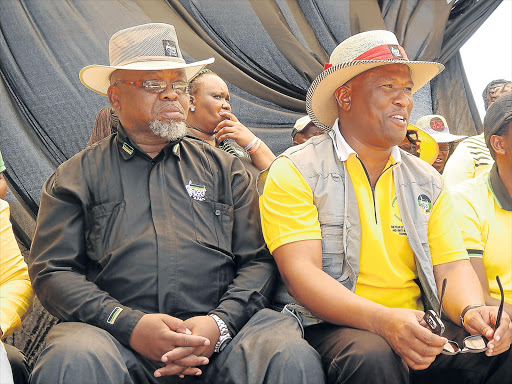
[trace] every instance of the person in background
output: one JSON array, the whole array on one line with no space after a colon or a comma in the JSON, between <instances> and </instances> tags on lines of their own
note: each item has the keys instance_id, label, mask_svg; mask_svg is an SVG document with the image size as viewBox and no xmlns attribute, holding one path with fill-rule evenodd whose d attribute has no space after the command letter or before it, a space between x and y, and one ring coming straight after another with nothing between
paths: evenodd
<instances>
[{"instance_id":1,"label":"person in background","mask_svg":"<svg viewBox=\"0 0 512 384\"><path fill-rule=\"evenodd\" d=\"M486 306L479 280L469 261L455 217L451 201L442 191L443 182L440 174L428 164L414 156L398 149L397 145L405 136L413 104L413 94L444 68L439 63L410 61L394 34L388 31L368 31L354 35L341 43L333 50L326 68L313 82L308 91L306 106L312 121L330 132L326 135L310 138L305 144L290 148L259 176L260 206L264 236L278 266L282 280L277 288L274 301L302 320L306 339L321 355L329 383L404 383L423 379L431 383L445 382L448 376L458 378L449 382L502 382L512 377L512 325L508 315L503 313L500 327L495 327L499 307ZM481 348L486 352L451 356L442 354L448 339L467 337L469 333L485 335L489 343ZM425 311L439 308L443 282L446 278L447 283L442 306L446 329L442 336L431 331L424 319Z\"/></svg>"},{"instance_id":2,"label":"person in background","mask_svg":"<svg viewBox=\"0 0 512 384\"><path fill-rule=\"evenodd\" d=\"M5 199L7 192L7 184L5 179L3 173L6 169L1 153L0 151L0 199Z\"/></svg>"},{"instance_id":3,"label":"person in background","mask_svg":"<svg viewBox=\"0 0 512 384\"><path fill-rule=\"evenodd\" d=\"M454 202L458 212L458 220L469 257L482 285L487 305L498 305L500 300L500 291L495 277L499 274L505 293L505 309L512 318L512 92L499 97L488 109L484 121L484 138L491 155L495 161L489 173L456 185L450 192L453 196Z\"/></svg>"},{"instance_id":4,"label":"person in background","mask_svg":"<svg viewBox=\"0 0 512 384\"><path fill-rule=\"evenodd\" d=\"M217 383L315 383L323 379L319 355L303 340L301 330L295 319L267 308L276 281L276 267L261 234L257 195L252 178L238 158L212 147L201 140L186 136L186 120L190 100L188 80L213 59L187 64L182 57L174 26L162 23L150 23L124 29L113 35L109 42L110 66L90 65L81 70L80 79L87 88L107 97L120 121L117 132L80 152L59 166L43 186L36 228L28 262L34 289L44 307L61 320L46 336L46 346L35 364L31 378L32 384L96 384Z\"/></svg>"},{"instance_id":5,"label":"person in background","mask_svg":"<svg viewBox=\"0 0 512 384\"><path fill-rule=\"evenodd\" d=\"M90 146L95 143L112 134L117 133L117 129L119 125L119 119L115 113L115 110L111 107L103 107L97 114L94 125L88 144Z\"/></svg>"},{"instance_id":6,"label":"person in background","mask_svg":"<svg viewBox=\"0 0 512 384\"><path fill-rule=\"evenodd\" d=\"M485 144L484 133L468 138L459 143L447 162L443 174L446 187L451 187L459 183L473 178L481 174L485 174L489 172L494 161L491 156L489 150ZM482 94L485 109L486 111L499 96L512 90L512 81L502 79L491 81L485 88Z\"/></svg>"},{"instance_id":7,"label":"person in background","mask_svg":"<svg viewBox=\"0 0 512 384\"><path fill-rule=\"evenodd\" d=\"M406 136L404 138L398 145L401 149L418 157L429 164L432 165L437 158L439 150L438 145L432 136L412 124L408 124Z\"/></svg>"},{"instance_id":8,"label":"person in background","mask_svg":"<svg viewBox=\"0 0 512 384\"><path fill-rule=\"evenodd\" d=\"M466 138L468 136L462 135L454 135L450 133L448 125L445 118L440 115L427 115L418 119L415 125L433 137L437 143L439 148L438 156L432 165L438 172L442 174L453 144Z\"/></svg>"},{"instance_id":9,"label":"person in background","mask_svg":"<svg viewBox=\"0 0 512 384\"><path fill-rule=\"evenodd\" d=\"M30 312L35 297L31 286L26 264L21 253L15 238L10 221L8 202L0 198L0 341L21 328L22 319ZM0 342L0 383L12 383L17 384L28 383L29 371L27 363L22 353L16 347Z\"/></svg>"},{"instance_id":10,"label":"person in background","mask_svg":"<svg viewBox=\"0 0 512 384\"><path fill-rule=\"evenodd\" d=\"M226 83L215 73L205 68L197 74L190 82L190 104L187 120L188 134L201 139L212 145L238 157L251 160L258 171L267 168L276 157L265 143L254 135L251 131L240 122L232 112L230 102L230 95Z\"/></svg>"},{"instance_id":11,"label":"person in background","mask_svg":"<svg viewBox=\"0 0 512 384\"><path fill-rule=\"evenodd\" d=\"M313 123L308 115L298 118L294 126L291 133L292 141L292 146L302 144L308 140L311 137L319 135L326 133L327 132L318 127Z\"/></svg>"}]
</instances>

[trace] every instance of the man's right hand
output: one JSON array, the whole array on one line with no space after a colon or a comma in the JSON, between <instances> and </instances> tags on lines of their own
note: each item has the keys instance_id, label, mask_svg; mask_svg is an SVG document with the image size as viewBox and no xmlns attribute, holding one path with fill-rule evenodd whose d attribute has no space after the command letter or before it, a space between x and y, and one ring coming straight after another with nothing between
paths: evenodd
<instances>
[{"instance_id":1,"label":"man's right hand","mask_svg":"<svg viewBox=\"0 0 512 384\"><path fill-rule=\"evenodd\" d=\"M433 333L427 328L423 318L424 313L420 311L405 309L393 309L391 308L386 310L384 321L380 321L378 333L383 336L393 349L411 369L418 370L426 369L442 351L447 339Z\"/></svg>"},{"instance_id":2,"label":"man's right hand","mask_svg":"<svg viewBox=\"0 0 512 384\"><path fill-rule=\"evenodd\" d=\"M190 330L187 329L182 320L163 314L145 314L139 321L134 328L129 341L130 347L142 355L152 360L159 361L164 354L172 350L176 347L184 347L188 346L197 347L207 346L211 343L208 338L191 334ZM189 366L196 366L204 364L204 357L197 357L188 360Z\"/></svg>"}]
</instances>

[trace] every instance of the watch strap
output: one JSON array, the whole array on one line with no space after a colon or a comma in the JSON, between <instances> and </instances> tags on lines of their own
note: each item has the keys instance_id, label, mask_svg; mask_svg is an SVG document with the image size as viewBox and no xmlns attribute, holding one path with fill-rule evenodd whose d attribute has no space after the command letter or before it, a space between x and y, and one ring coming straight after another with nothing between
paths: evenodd
<instances>
[{"instance_id":1,"label":"watch strap","mask_svg":"<svg viewBox=\"0 0 512 384\"><path fill-rule=\"evenodd\" d=\"M483 304L475 304L473 305L469 305L464 308L460 316L461 325L464 327L464 319L466 314L469 310L477 308L482 307L485 305Z\"/></svg>"},{"instance_id":2,"label":"watch strap","mask_svg":"<svg viewBox=\"0 0 512 384\"><path fill-rule=\"evenodd\" d=\"M221 318L214 314L209 314L208 316L212 317L215 321L216 322L219 329L219 338L215 345L214 350L214 352L219 353L217 352L223 351L222 350L232 338L229 332L229 330L227 326L223 320Z\"/></svg>"}]
</instances>

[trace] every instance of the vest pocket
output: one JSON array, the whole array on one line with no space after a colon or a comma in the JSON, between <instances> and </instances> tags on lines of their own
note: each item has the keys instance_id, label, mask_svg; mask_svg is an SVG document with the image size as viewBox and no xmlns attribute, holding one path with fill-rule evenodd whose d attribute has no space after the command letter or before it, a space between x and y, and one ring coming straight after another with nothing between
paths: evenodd
<instances>
[{"instance_id":1,"label":"vest pocket","mask_svg":"<svg viewBox=\"0 0 512 384\"><path fill-rule=\"evenodd\" d=\"M324 271L336 280L340 281L344 271L345 261L343 246L342 235L343 235L342 218L332 218L322 221L320 217L322 238L322 266Z\"/></svg>"}]
</instances>

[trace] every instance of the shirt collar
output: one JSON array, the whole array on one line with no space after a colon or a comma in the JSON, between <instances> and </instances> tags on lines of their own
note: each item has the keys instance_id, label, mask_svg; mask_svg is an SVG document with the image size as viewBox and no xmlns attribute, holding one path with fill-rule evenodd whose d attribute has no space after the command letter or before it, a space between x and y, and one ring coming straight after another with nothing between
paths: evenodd
<instances>
[{"instance_id":1,"label":"shirt collar","mask_svg":"<svg viewBox=\"0 0 512 384\"><path fill-rule=\"evenodd\" d=\"M117 145L123 159L127 160L133 157L137 151L146 156L148 156L145 152L140 149L137 144L133 142L124 130L124 129L120 123L118 127L117 138ZM171 153L180 159L180 146L181 139L175 141L169 142L163 149L164 155L166 159ZM157 156L161 156L160 154Z\"/></svg>"},{"instance_id":2,"label":"shirt collar","mask_svg":"<svg viewBox=\"0 0 512 384\"><path fill-rule=\"evenodd\" d=\"M336 119L332 127L331 131L328 133L332 140L334 148L339 160L343 162L347 160L350 154L357 154L350 146L346 141L341 133L339 129L338 119ZM397 164L401 162L401 155L398 146L394 145L391 149L391 156Z\"/></svg>"},{"instance_id":3,"label":"shirt collar","mask_svg":"<svg viewBox=\"0 0 512 384\"><path fill-rule=\"evenodd\" d=\"M494 163L489 174L488 179L488 186L494 198L497 205L502 209L508 211L512 211L512 198L508 192L501 179L499 175L498 170L496 163Z\"/></svg>"}]
</instances>

